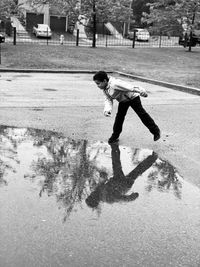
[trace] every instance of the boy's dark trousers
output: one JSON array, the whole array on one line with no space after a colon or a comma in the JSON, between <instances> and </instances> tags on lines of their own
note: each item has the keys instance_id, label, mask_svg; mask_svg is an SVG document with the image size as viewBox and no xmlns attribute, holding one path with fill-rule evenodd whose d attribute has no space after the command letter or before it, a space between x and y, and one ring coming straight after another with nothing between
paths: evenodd
<instances>
[{"instance_id":1,"label":"boy's dark trousers","mask_svg":"<svg viewBox=\"0 0 200 267\"><path fill-rule=\"evenodd\" d=\"M127 102L120 102L118 106L118 110L116 115L115 120L113 127L113 133L112 135L117 139L122 131L122 128L125 117L129 107L131 107L136 113L139 117L143 123L149 130L153 135L158 133L159 132L159 128L151 117L145 110L142 106L141 101L139 96Z\"/></svg>"}]
</instances>

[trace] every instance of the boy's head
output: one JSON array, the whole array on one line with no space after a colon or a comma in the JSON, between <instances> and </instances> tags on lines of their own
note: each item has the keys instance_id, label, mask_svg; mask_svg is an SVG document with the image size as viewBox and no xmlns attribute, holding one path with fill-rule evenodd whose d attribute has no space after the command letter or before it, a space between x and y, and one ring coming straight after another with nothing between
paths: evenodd
<instances>
[{"instance_id":1,"label":"boy's head","mask_svg":"<svg viewBox=\"0 0 200 267\"><path fill-rule=\"evenodd\" d=\"M107 73L104 71L100 71L96 73L93 77L94 82L95 82L100 89L105 89L107 86L109 79Z\"/></svg>"}]
</instances>

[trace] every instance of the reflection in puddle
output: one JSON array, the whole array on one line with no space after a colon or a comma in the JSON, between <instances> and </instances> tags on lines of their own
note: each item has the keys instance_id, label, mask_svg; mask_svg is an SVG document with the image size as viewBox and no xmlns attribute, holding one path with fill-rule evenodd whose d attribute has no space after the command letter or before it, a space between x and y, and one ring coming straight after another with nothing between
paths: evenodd
<instances>
[{"instance_id":1,"label":"reflection in puddle","mask_svg":"<svg viewBox=\"0 0 200 267\"><path fill-rule=\"evenodd\" d=\"M150 150L140 149L132 149L125 147L120 147L116 144L110 146L103 142L90 143L85 140L80 140L76 141L62 136L54 132L32 129L1 127L0 136L1 140L0 155L0 184L9 187L9 184L13 183L17 184L22 178L36 184L39 196L41 197L45 194L48 196L54 196L58 204L65 208L65 220L75 208L76 204L80 204L85 200L88 207L97 208L101 202L112 204L118 202L129 202L139 198L139 193L135 192L134 185L136 180L143 181L144 190L149 194L155 190L172 193L176 198L181 199L182 181L176 170L170 163L158 158L157 154ZM13 182L13 177L12 172L16 178Z\"/></svg>"},{"instance_id":2,"label":"reflection in puddle","mask_svg":"<svg viewBox=\"0 0 200 267\"><path fill-rule=\"evenodd\" d=\"M152 150L131 148L99 142L89 142L85 140L73 140L54 132L33 129L5 127L0 128L0 198L0 261L3 266L70 266L166 266L198 266L198 258L200 247L199 221L200 215L200 198L199 189L184 181L173 166L168 162L160 158Z\"/></svg>"}]
</instances>

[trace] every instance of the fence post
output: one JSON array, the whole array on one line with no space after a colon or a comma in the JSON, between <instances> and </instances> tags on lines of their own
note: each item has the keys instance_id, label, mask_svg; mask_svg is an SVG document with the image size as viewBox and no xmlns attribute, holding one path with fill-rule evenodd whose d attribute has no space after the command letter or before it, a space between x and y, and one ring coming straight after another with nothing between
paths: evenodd
<instances>
[{"instance_id":1,"label":"fence post","mask_svg":"<svg viewBox=\"0 0 200 267\"><path fill-rule=\"evenodd\" d=\"M184 36L184 48L188 47L187 46L188 40L188 36L187 31Z\"/></svg>"},{"instance_id":2,"label":"fence post","mask_svg":"<svg viewBox=\"0 0 200 267\"><path fill-rule=\"evenodd\" d=\"M133 37L132 48L135 48L135 44L136 34L136 30L134 30Z\"/></svg>"},{"instance_id":3,"label":"fence post","mask_svg":"<svg viewBox=\"0 0 200 267\"><path fill-rule=\"evenodd\" d=\"M108 38L106 33L106 48L108 45Z\"/></svg>"},{"instance_id":4,"label":"fence post","mask_svg":"<svg viewBox=\"0 0 200 267\"><path fill-rule=\"evenodd\" d=\"M47 44L48 46L48 41L49 37L48 34L49 34L48 30L48 26L47 29Z\"/></svg>"},{"instance_id":5,"label":"fence post","mask_svg":"<svg viewBox=\"0 0 200 267\"><path fill-rule=\"evenodd\" d=\"M13 35L14 33L13 38L13 45L16 45L16 27L14 27L13 30Z\"/></svg>"},{"instance_id":6,"label":"fence post","mask_svg":"<svg viewBox=\"0 0 200 267\"><path fill-rule=\"evenodd\" d=\"M79 44L79 29L77 29L76 42L76 46L80 45Z\"/></svg>"},{"instance_id":7,"label":"fence post","mask_svg":"<svg viewBox=\"0 0 200 267\"><path fill-rule=\"evenodd\" d=\"M160 32L159 41L159 48L161 48L162 35Z\"/></svg>"}]
</instances>

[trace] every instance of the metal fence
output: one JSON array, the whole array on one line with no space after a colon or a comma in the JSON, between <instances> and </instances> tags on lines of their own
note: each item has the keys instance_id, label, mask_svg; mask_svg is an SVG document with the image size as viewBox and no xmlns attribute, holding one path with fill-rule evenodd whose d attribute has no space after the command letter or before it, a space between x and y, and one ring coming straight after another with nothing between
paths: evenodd
<instances>
[{"instance_id":1,"label":"metal fence","mask_svg":"<svg viewBox=\"0 0 200 267\"><path fill-rule=\"evenodd\" d=\"M24 31L17 31L14 29L11 36L6 38L6 42L15 44L14 45L22 43L25 44L30 44L53 45L77 46L85 46L92 47L92 37L81 36L78 31L74 34L53 32L52 37L50 38L37 38L32 32ZM134 48L141 47L178 47L179 45L178 40L179 42L179 37L173 37L161 35L159 36L150 36L149 41L142 41L132 40L122 36L121 34L116 35L96 34L96 47L130 47Z\"/></svg>"}]
</instances>

